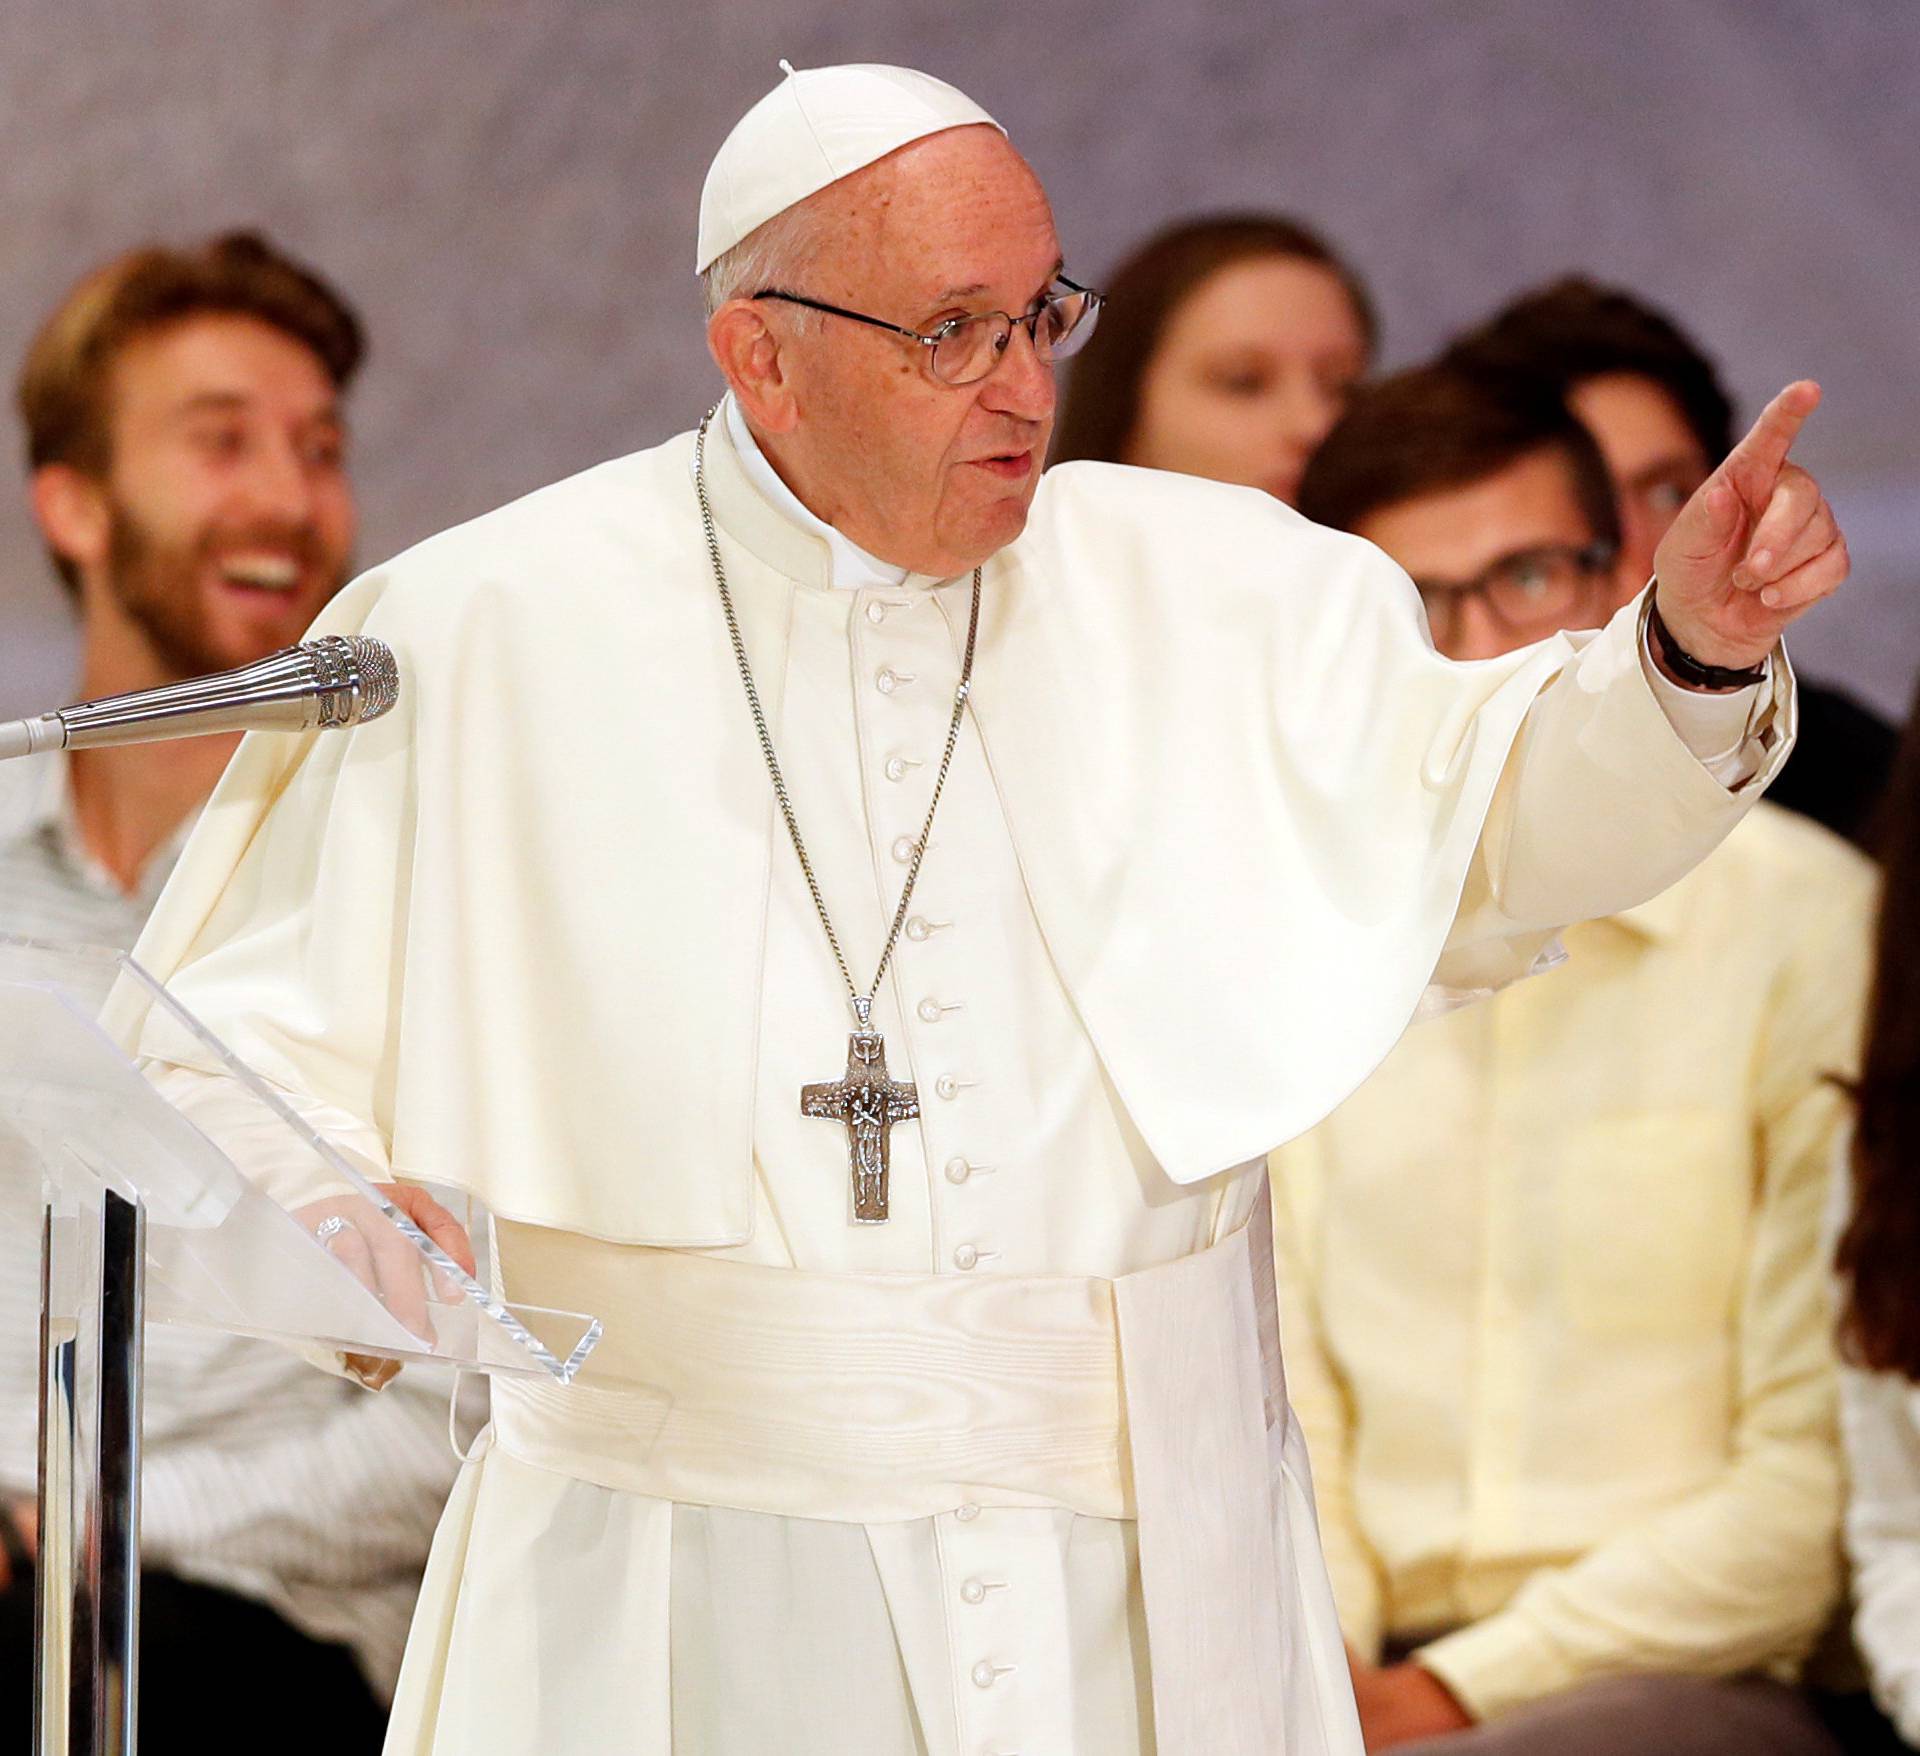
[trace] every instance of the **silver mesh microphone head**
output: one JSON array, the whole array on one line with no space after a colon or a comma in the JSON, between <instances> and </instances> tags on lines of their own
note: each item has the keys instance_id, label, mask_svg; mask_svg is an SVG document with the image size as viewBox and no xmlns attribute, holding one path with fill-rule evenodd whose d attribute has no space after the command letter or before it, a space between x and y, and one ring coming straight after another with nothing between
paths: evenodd
<instances>
[{"instance_id":1,"label":"silver mesh microphone head","mask_svg":"<svg viewBox=\"0 0 1920 1756\"><path fill-rule=\"evenodd\" d=\"M345 727L365 723L385 715L397 702L399 690L398 671L391 651L383 642L363 636L327 635L304 643L298 650L311 657L322 693L318 725L325 727Z\"/></svg>"}]
</instances>

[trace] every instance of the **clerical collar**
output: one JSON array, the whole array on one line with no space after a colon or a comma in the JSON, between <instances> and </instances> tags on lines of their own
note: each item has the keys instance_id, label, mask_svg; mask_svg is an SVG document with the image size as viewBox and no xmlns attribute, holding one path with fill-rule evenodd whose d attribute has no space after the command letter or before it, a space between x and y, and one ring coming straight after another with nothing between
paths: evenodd
<instances>
[{"instance_id":1,"label":"clerical collar","mask_svg":"<svg viewBox=\"0 0 1920 1756\"><path fill-rule=\"evenodd\" d=\"M745 472L756 488L784 515L828 544L831 556L831 583L837 590L896 589L906 580L909 570L882 562L855 544L807 508L778 475L757 444L730 392L721 402L727 435Z\"/></svg>"}]
</instances>

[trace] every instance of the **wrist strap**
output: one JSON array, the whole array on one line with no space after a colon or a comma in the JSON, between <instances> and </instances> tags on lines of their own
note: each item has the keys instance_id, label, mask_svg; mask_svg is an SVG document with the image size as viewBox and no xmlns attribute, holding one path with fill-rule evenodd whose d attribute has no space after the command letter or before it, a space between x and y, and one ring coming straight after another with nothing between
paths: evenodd
<instances>
[{"instance_id":1,"label":"wrist strap","mask_svg":"<svg viewBox=\"0 0 1920 1756\"><path fill-rule=\"evenodd\" d=\"M1733 668L1708 664L1695 658L1680 646L1665 623L1659 609L1657 596L1649 599L1649 634L1655 645L1657 655L1683 684L1705 690L1730 691L1765 683L1768 675L1766 661L1749 668Z\"/></svg>"}]
</instances>

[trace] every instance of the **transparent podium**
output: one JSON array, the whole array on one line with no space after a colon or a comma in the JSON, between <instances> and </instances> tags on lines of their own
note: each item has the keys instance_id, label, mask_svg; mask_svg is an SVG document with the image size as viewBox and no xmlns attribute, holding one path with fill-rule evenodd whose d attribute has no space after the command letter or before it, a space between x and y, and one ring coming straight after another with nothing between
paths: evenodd
<instances>
[{"instance_id":1,"label":"transparent podium","mask_svg":"<svg viewBox=\"0 0 1920 1756\"><path fill-rule=\"evenodd\" d=\"M35 1738L38 1756L128 1756L137 1739L142 1336L151 1322L281 1341L324 1360L343 1355L368 1382L408 1361L437 1361L473 1371L571 1380L600 1338L600 1323L589 1315L509 1305L495 1295L484 1260L471 1275L276 1092L253 1074L124 954L0 936L0 1176L37 1181L43 1198ZM165 1011L172 1039L191 1045L192 1085L216 1100L212 1109L175 1108L125 1057L94 1020L104 1000L120 984L120 994ZM292 1212L243 1175L234 1160L274 1166L274 1186L306 1192Z\"/></svg>"}]
</instances>

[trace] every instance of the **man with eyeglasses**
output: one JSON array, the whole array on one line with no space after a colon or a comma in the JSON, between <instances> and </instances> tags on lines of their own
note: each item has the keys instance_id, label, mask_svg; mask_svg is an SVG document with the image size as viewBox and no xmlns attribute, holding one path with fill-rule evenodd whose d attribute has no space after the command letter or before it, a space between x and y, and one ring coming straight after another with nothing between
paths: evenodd
<instances>
[{"instance_id":1,"label":"man with eyeglasses","mask_svg":"<svg viewBox=\"0 0 1920 1756\"><path fill-rule=\"evenodd\" d=\"M1526 292L1448 345L1447 358L1471 369L1500 372L1557 388L1597 443L1611 479L1622 526L1623 562L1636 589L1651 575L1656 546L1734 439L1734 411L1715 364L1695 339L1665 313L1626 289L1571 275ZM1807 815L1870 851L1898 740L1894 727L1844 689L1802 675L1797 679L1798 733L1793 754L1769 790L1769 801Z\"/></svg>"},{"instance_id":2,"label":"man with eyeglasses","mask_svg":"<svg viewBox=\"0 0 1920 1756\"><path fill-rule=\"evenodd\" d=\"M1696 869L1654 900L1568 930L1564 966L1410 1032L1371 1080L1313 1132L1273 1154L1285 1337L1293 1398L1316 1462L1321 1526L1369 1746L1466 1756L1661 1756L1768 1751L1830 1756L1836 1747L1792 1682L1834 1603L1840 1479L1819 1221L1861 1012L1872 885L1868 862L1824 829L1764 802ZM1414 577L1437 645L1450 657L1494 662L1522 644L1607 619L1642 583L1612 563L1619 531L1602 455L1550 386L1438 366L1365 387L1307 468L1301 510L1376 542ZM1640 808L1657 816L1670 802L1650 784Z\"/></svg>"},{"instance_id":3,"label":"man with eyeglasses","mask_svg":"<svg viewBox=\"0 0 1920 1756\"><path fill-rule=\"evenodd\" d=\"M493 1258L516 1301L600 1315L606 1338L571 1389L496 1383L493 1439L463 1474L434 1555L396 1708L390 1751L948 1756L982 1753L1349 1756L1359 1737L1272 1320L1264 1151L1316 1120L1388 1050L1430 977L1471 990L1525 969L1558 923L1657 891L1725 834L1786 745L1791 685L1778 669L1730 709L1743 791L1707 772L1650 691L1636 612L1602 635L1468 670L1433 653L1402 575L1367 545L1314 528L1264 495L1154 472L1075 464L1041 479L1059 358L1085 336L1099 302L1070 279L1044 190L991 117L950 86L896 67L793 73L735 127L707 176L697 255L725 397L698 429L439 537L351 586L328 623L390 641L406 681L395 713L347 737L249 745L142 949L147 963L315 1121L397 1176L457 1183L495 1214ZM1674 639L1706 665L1765 668L1780 622L1844 571L1829 513L1784 455L1814 393L1799 386L1772 409L1662 584ZM126 1014L114 1024L215 1134L219 1074ZM1776 605L1727 580L1755 537ZM1654 785L1671 808L1596 834Z\"/></svg>"}]
</instances>

